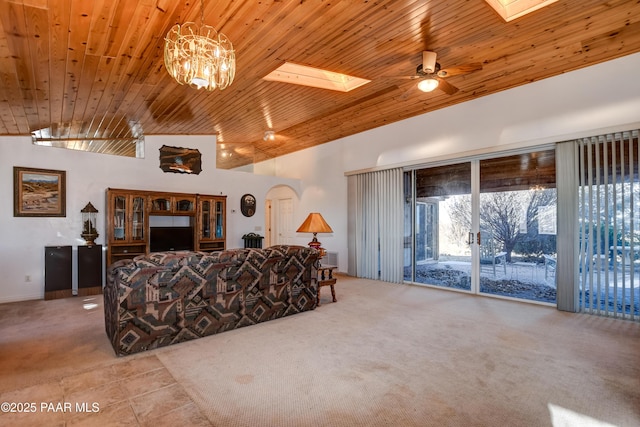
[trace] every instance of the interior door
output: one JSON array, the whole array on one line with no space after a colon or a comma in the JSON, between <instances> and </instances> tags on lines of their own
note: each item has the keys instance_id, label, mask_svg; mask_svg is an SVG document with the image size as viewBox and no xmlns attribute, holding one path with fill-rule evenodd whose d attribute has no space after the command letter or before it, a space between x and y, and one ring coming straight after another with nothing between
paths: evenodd
<instances>
[{"instance_id":1,"label":"interior door","mask_svg":"<svg viewBox=\"0 0 640 427\"><path fill-rule=\"evenodd\" d=\"M265 199L265 220L264 243L264 247L272 246L272 203L271 199Z\"/></svg>"},{"instance_id":2,"label":"interior door","mask_svg":"<svg viewBox=\"0 0 640 427\"><path fill-rule=\"evenodd\" d=\"M283 199L278 199L278 205L276 222L277 226L276 240L276 244L292 244L294 235L293 216L293 202L291 198L287 198Z\"/></svg>"}]
</instances>

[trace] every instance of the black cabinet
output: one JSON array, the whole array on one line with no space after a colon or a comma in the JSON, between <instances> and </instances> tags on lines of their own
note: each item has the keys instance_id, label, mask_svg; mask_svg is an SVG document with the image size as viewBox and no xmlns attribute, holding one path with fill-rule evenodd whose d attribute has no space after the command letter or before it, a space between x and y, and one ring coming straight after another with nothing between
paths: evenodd
<instances>
[{"instance_id":1,"label":"black cabinet","mask_svg":"<svg viewBox=\"0 0 640 427\"><path fill-rule=\"evenodd\" d=\"M45 248L45 300L49 300L59 298L72 297L72 246L49 246Z\"/></svg>"},{"instance_id":2,"label":"black cabinet","mask_svg":"<svg viewBox=\"0 0 640 427\"><path fill-rule=\"evenodd\" d=\"M244 235L243 236L244 244L244 248L262 248L262 241L264 237L259 235L255 233L249 233Z\"/></svg>"},{"instance_id":3,"label":"black cabinet","mask_svg":"<svg viewBox=\"0 0 640 427\"><path fill-rule=\"evenodd\" d=\"M102 293L102 245L93 245L89 246L79 246L77 254L78 260L77 266L78 272L78 296L94 295Z\"/></svg>"}]
</instances>

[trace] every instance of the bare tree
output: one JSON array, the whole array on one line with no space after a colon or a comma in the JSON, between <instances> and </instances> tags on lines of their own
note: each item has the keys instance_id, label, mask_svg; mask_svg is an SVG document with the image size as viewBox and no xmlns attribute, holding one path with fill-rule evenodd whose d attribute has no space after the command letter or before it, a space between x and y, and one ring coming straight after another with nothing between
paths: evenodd
<instances>
[{"instance_id":1,"label":"bare tree","mask_svg":"<svg viewBox=\"0 0 640 427\"><path fill-rule=\"evenodd\" d=\"M517 192L507 192L485 193L481 194L480 213L480 225L481 231L491 235L497 247L501 247L506 253L507 262L511 261L511 254L515 245L517 242L523 215L523 206L527 206L526 200L527 195L522 192Z\"/></svg>"},{"instance_id":2,"label":"bare tree","mask_svg":"<svg viewBox=\"0 0 640 427\"><path fill-rule=\"evenodd\" d=\"M526 224L527 229L537 228L538 216L538 207L555 203L555 188L550 190L528 191L514 191L482 193L480 207L480 228L484 238L492 238L496 246L506 253L506 259L510 262L514 248L518 242L526 236L522 229L521 225ZM471 229L471 212L470 195L454 198L450 207L450 211L452 222L451 233L457 237L464 238Z\"/></svg>"}]
</instances>

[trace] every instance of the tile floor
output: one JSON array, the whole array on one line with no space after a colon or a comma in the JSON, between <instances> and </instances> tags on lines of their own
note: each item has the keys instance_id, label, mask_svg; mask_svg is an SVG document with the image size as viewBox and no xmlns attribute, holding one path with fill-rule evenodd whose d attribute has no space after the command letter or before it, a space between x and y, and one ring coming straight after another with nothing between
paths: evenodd
<instances>
[{"instance_id":1,"label":"tile floor","mask_svg":"<svg viewBox=\"0 0 640 427\"><path fill-rule=\"evenodd\" d=\"M183 425L194 426L210 426L211 424L155 355L124 362L66 377L59 380L9 392L0 395L0 401L26 405L30 408L32 412L13 413L2 411L0 415L0 425L23 426L150 426L154 427Z\"/></svg>"}]
</instances>

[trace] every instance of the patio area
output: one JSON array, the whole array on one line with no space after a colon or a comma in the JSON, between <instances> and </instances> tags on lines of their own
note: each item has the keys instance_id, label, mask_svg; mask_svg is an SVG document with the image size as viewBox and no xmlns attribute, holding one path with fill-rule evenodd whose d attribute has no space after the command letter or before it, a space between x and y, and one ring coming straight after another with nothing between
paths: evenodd
<instances>
[{"instance_id":1,"label":"patio area","mask_svg":"<svg viewBox=\"0 0 640 427\"><path fill-rule=\"evenodd\" d=\"M482 293L552 304L556 304L556 284L555 263L548 259L543 262L528 262L514 256L513 262L481 264L480 281L480 292ZM599 287L587 288L580 298L584 307L630 314L632 307L634 315L640 315L640 272L627 268L607 266L603 268L590 270L585 273L591 276L591 283L598 283ZM443 287L471 291L471 263L462 257L441 257L440 261L419 263L416 267L415 282ZM411 277L410 267L405 267L405 277ZM615 277L619 285L616 290L613 285ZM581 273L580 280L584 279Z\"/></svg>"}]
</instances>

